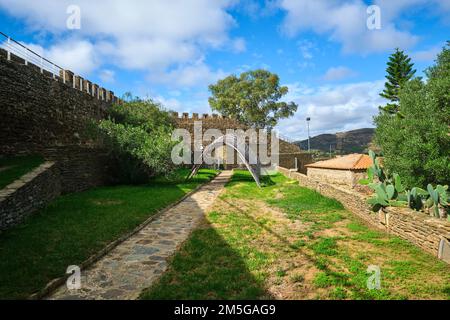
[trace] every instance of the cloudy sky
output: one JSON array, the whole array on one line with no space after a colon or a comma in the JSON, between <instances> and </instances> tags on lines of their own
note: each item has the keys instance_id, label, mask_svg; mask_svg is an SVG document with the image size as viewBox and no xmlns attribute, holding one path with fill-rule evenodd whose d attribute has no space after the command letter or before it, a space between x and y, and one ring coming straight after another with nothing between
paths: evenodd
<instances>
[{"instance_id":1,"label":"cloudy sky","mask_svg":"<svg viewBox=\"0 0 450 320\"><path fill-rule=\"evenodd\" d=\"M372 118L383 101L378 95L383 86L387 57L397 46L412 56L419 74L432 63L440 49L450 37L450 0L313 0L170 0L106 0L102 1L82 0L0 0L0 30L40 52L54 62L112 90L119 96L128 91L142 97L150 97L158 100L170 109L181 112L209 113L208 98L208 85L229 74L237 74L254 68L264 68L276 73L290 90L286 100L298 102L300 108L294 117L281 122L278 127L282 134L293 139L307 138L305 117L311 117L312 135L372 126ZM379 5L381 16L381 29L367 29L368 5ZM68 9L72 4L81 8L81 29L67 29Z\"/></svg>"}]
</instances>

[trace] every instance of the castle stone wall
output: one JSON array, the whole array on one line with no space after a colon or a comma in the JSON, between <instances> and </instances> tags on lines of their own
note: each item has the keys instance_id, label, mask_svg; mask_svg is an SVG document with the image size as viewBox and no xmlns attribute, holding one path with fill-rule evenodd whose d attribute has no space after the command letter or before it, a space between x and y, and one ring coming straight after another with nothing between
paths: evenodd
<instances>
[{"instance_id":1,"label":"castle stone wall","mask_svg":"<svg viewBox=\"0 0 450 320\"><path fill-rule=\"evenodd\" d=\"M111 103L118 100L113 93L97 86L88 85L90 82L83 79L66 70L59 76L49 73L30 63L25 64L25 60L11 54L11 60L7 60L6 51L0 48L0 155L11 155L37 153L43 149L54 146L72 144L82 144L88 142L86 135L86 125L92 119L100 119L105 116L105 111Z\"/></svg>"},{"instance_id":2,"label":"castle stone wall","mask_svg":"<svg viewBox=\"0 0 450 320\"><path fill-rule=\"evenodd\" d=\"M194 113L191 115L188 113L179 114L175 112L173 116L176 128L185 129L190 132L192 143L194 140L194 126L196 121L201 122L202 124L202 135L209 129L216 129L221 130L222 134L226 134L228 129L237 130L242 130L246 131L249 128L236 120L231 118L215 114L210 115L206 114L201 115ZM300 148L296 145L280 139L279 144L279 155L280 163L288 167L290 166L295 167L295 158L298 158L299 167L304 168L303 166L312 162L309 155L302 153ZM235 154L235 163L226 165L234 167L238 165L238 158ZM269 136L268 147L268 151L270 155L270 138ZM208 145L211 141L203 141L204 146Z\"/></svg>"}]
</instances>

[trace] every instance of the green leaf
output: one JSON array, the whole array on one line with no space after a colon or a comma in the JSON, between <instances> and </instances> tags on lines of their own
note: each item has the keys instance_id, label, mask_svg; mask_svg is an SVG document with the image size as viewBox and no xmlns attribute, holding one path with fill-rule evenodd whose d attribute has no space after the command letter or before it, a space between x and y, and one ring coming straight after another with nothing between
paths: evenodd
<instances>
[{"instance_id":1,"label":"green leaf","mask_svg":"<svg viewBox=\"0 0 450 320\"><path fill-rule=\"evenodd\" d=\"M404 201L393 200L389 201L389 206L398 207L403 207L408 205L409 204L405 201Z\"/></svg>"},{"instance_id":2,"label":"green leaf","mask_svg":"<svg viewBox=\"0 0 450 320\"><path fill-rule=\"evenodd\" d=\"M405 187L403 186L400 176L398 174L394 174L395 189L400 193L405 191Z\"/></svg>"},{"instance_id":3,"label":"green leaf","mask_svg":"<svg viewBox=\"0 0 450 320\"><path fill-rule=\"evenodd\" d=\"M367 179L362 179L357 182L361 185L369 185L370 181Z\"/></svg>"},{"instance_id":4,"label":"green leaf","mask_svg":"<svg viewBox=\"0 0 450 320\"><path fill-rule=\"evenodd\" d=\"M412 189L418 194L416 195L423 196L427 196L430 194L427 191L421 188L416 187Z\"/></svg>"},{"instance_id":5,"label":"green leaf","mask_svg":"<svg viewBox=\"0 0 450 320\"><path fill-rule=\"evenodd\" d=\"M386 193L383 189L381 185L378 185L375 190L375 191L377 194L378 198L383 200L386 201L388 200L388 197Z\"/></svg>"},{"instance_id":6,"label":"green leaf","mask_svg":"<svg viewBox=\"0 0 450 320\"><path fill-rule=\"evenodd\" d=\"M375 191L376 191L376 190L380 185L380 183L369 183L368 186Z\"/></svg>"},{"instance_id":7,"label":"green leaf","mask_svg":"<svg viewBox=\"0 0 450 320\"><path fill-rule=\"evenodd\" d=\"M435 217L440 217L439 210L438 204L437 206L436 204L433 208L434 213Z\"/></svg>"},{"instance_id":8,"label":"green leaf","mask_svg":"<svg viewBox=\"0 0 450 320\"><path fill-rule=\"evenodd\" d=\"M374 164L375 164L376 153L375 155L374 151L370 150L369 150L369 155L371 158Z\"/></svg>"},{"instance_id":9,"label":"green leaf","mask_svg":"<svg viewBox=\"0 0 450 320\"><path fill-rule=\"evenodd\" d=\"M388 185L386 188L386 192L388 199L393 199L395 192L395 187L392 185Z\"/></svg>"},{"instance_id":10,"label":"green leaf","mask_svg":"<svg viewBox=\"0 0 450 320\"><path fill-rule=\"evenodd\" d=\"M372 182L373 182L374 175L374 171L373 167L369 167L367 170L368 180Z\"/></svg>"},{"instance_id":11,"label":"green leaf","mask_svg":"<svg viewBox=\"0 0 450 320\"><path fill-rule=\"evenodd\" d=\"M402 201L408 202L408 195L404 193L400 194L398 194L397 199L397 200Z\"/></svg>"}]
</instances>

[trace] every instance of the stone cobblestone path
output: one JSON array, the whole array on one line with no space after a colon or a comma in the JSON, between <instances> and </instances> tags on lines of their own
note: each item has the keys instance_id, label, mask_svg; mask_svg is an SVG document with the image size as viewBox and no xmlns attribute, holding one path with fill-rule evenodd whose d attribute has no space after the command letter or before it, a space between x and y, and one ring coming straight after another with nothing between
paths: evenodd
<instances>
[{"instance_id":1,"label":"stone cobblestone path","mask_svg":"<svg viewBox=\"0 0 450 320\"><path fill-rule=\"evenodd\" d=\"M149 288L167 268L167 259L174 254L201 220L207 208L211 206L223 189L225 184L232 175L231 171L224 171L213 180L172 208L165 212L136 234L116 247L109 253L86 270L82 270L81 289L77 290L68 290L65 284L51 294L47 299L87 299L92 300L115 299L137 299L143 289Z\"/></svg>"}]
</instances>

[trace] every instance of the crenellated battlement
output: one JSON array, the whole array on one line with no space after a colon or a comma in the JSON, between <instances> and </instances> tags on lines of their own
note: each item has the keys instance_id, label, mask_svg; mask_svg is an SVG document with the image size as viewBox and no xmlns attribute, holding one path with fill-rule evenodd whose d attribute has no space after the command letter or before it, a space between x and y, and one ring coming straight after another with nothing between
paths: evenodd
<instances>
[{"instance_id":1,"label":"crenellated battlement","mask_svg":"<svg viewBox=\"0 0 450 320\"><path fill-rule=\"evenodd\" d=\"M39 66L30 61L0 47L0 57L4 58L8 61L27 66L29 68L47 77L64 84L74 89L85 93L101 101L108 103L120 103L123 101L116 96L115 96L113 91L108 90L80 76L69 70L66 70L52 64L52 68L45 68L43 65ZM47 64L51 64L51 62L47 62ZM53 70L51 72L47 69Z\"/></svg>"},{"instance_id":2,"label":"crenellated battlement","mask_svg":"<svg viewBox=\"0 0 450 320\"><path fill-rule=\"evenodd\" d=\"M88 133L88 125L94 120L100 120L107 117L107 111L111 104L120 101L113 92L77 75L70 71L61 69L33 61L33 63L13 53L0 48L0 100L2 104L0 111L0 154L39 153L44 149L52 148L58 146L90 144L92 139Z\"/></svg>"},{"instance_id":3,"label":"crenellated battlement","mask_svg":"<svg viewBox=\"0 0 450 320\"><path fill-rule=\"evenodd\" d=\"M230 119L229 117L216 114L204 114L194 113L190 114L188 113L184 113L172 112L172 116L177 119L190 120L195 120L214 119Z\"/></svg>"}]
</instances>

